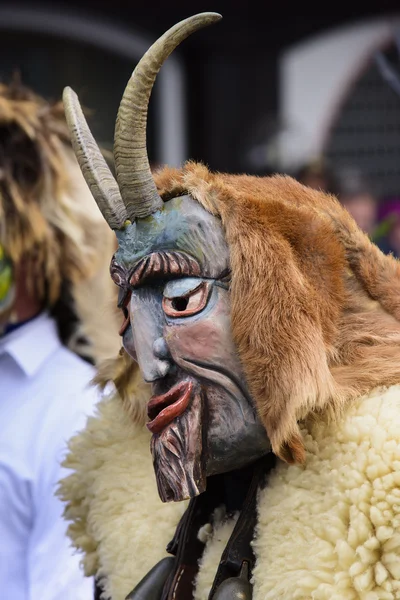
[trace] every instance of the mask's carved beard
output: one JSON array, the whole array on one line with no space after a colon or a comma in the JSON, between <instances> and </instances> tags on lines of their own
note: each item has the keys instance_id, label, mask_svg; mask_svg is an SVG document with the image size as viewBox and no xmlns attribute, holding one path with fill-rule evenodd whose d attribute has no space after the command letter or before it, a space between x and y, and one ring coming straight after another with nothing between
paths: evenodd
<instances>
[{"instance_id":1,"label":"mask's carved beard","mask_svg":"<svg viewBox=\"0 0 400 600\"><path fill-rule=\"evenodd\" d=\"M153 435L151 442L151 448L159 495L163 502L180 501L197 496L205 490L206 484L206 472L203 457L203 416L201 392L197 389L193 394L191 404L185 412L159 434Z\"/></svg>"}]
</instances>

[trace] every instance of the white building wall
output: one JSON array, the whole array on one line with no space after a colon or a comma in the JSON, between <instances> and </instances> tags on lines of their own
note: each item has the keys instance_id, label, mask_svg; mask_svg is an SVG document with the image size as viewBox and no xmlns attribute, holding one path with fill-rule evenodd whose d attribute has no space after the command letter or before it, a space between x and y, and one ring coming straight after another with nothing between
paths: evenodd
<instances>
[{"instance_id":1,"label":"white building wall","mask_svg":"<svg viewBox=\"0 0 400 600\"><path fill-rule=\"evenodd\" d=\"M304 162L322 153L330 127L345 95L353 82L362 71L374 51L389 44L393 37L400 29L400 13L377 19L347 25L319 35L291 47L281 55L279 67L280 108L280 119L283 129L279 137L278 144L281 169L288 170L294 169Z\"/></svg>"}]
</instances>

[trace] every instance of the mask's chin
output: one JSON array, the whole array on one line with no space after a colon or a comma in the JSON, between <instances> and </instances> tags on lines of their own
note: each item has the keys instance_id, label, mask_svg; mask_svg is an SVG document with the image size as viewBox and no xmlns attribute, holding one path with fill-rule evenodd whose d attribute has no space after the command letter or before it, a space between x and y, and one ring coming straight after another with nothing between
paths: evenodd
<instances>
[{"instance_id":1,"label":"mask's chin","mask_svg":"<svg viewBox=\"0 0 400 600\"><path fill-rule=\"evenodd\" d=\"M203 448L204 407L200 385L191 379L185 378L164 394L152 397L148 405L149 419L148 427L153 433L151 444L151 449L159 495L163 502L177 502L195 497L205 491L206 485L206 472Z\"/></svg>"},{"instance_id":2,"label":"mask's chin","mask_svg":"<svg viewBox=\"0 0 400 600\"><path fill-rule=\"evenodd\" d=\"M270 443L265 430L252 407L244 396L238 393L235 398L220 386L210 383L200 384L195 378L180 371L181 377L161 380L153 385L154 394L148 405L148 414L150 421L146 424L152 433L151 449L159 494L162 502L179 501L195 497L205 491L207 477L224 473L241 468L253 462L270 451Z\"/></svg>"},{"instance_id":3,"label":"mask's chin","mask_svg":"<svg viewBox=\"0 0 400 600\"><path fill-rule=\"evenodd\" d=\"M211 384L204 387L204 394L207 398L208 416L207 441L207 477L240 469L249 465L271 451L271 445L266 431L253 407L246 396L237 394L235 399L222 387Z\"/></svg>"}]
</instances>

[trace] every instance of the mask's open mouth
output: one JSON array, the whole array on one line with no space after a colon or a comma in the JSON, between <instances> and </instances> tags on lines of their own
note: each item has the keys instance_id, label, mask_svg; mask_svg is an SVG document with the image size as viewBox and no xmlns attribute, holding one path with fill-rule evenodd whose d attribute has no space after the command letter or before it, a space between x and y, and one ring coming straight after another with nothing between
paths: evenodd
<instances>
[{"instance_id":1,"label":"mask's open mouth","mask_svg":"<svg viewBox=\"0 0 400 600\"><path fill-rule=\"evenodd\" d=\"M174 385L167 393L157 396L153 396L150 400L147 408L148 416L150 420L147 424L148 429L154 434L159 433L176 418L184 412L188 406L193 388L193 382L189 381L182 381Z\"/></svg>"}]
</instances>

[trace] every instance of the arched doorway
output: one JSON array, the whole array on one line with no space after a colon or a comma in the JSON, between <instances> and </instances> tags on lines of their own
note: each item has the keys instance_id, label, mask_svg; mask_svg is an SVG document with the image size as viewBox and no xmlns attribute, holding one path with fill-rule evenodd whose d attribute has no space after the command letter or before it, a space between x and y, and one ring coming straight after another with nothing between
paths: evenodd
<instances>
[{"instance_id":1,"label":"arched doorway","mask_svg":"<svg viewBox=\"0 0 400 600\"><path fill-rule=\"evenodd\" d=\"M92 113L89 119L92 130L99 143L109 149L112 144L115 119L122 93L135 65L154 40L148 39L136 32L86 15L47 10L14 8L11 3L0 8L0 73L2 81L9 79L15 71L19 71L24 82L46 97L54 99L59 98L65 85L70 85L78 94L82 102ZM149 109L148 130L149 159L153 162L178 166L186 159L185 89L183 67L176 53L166 62L157 79Z\"/></svg>"},{"instance_id":2,"label":"arched doorway","mask_svg":"<svg viewBox=\"0 0 400 600\"><path fill-rule=\"evenodd\" d=\"M280 156L282 170L293 170L306 161L321 155L329 157L335 166L358 167L368 175L376 193L380 195L400 192L400 100L383 79L373 59L374 53L383 47L390 58L400 66L398 58L394 58L394 40L400 24L400 14L383 17L340 27L313 37L285 51L280 58L280 120L285 130L280 139Z\"/></svg>"}]
</instances>

